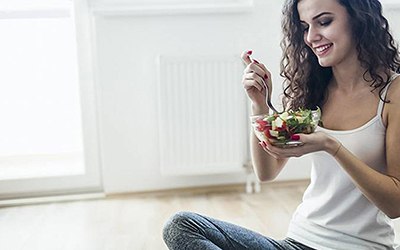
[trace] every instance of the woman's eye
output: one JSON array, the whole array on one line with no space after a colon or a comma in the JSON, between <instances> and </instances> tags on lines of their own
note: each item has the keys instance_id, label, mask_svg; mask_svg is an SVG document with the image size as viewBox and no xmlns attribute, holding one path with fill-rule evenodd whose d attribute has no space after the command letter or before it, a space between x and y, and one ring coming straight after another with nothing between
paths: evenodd
<instances>
[{"instance_id":1,"label":"woman's eye","mask_svg":"<svg viewBox=\"0 0 400 250\"><path fill-rule=\"evenodd\" d=\"M331 20L322 20L324 21L320 21L319 24L322 26L327 26L333 21Z\"/></svg>"}]
</instances>

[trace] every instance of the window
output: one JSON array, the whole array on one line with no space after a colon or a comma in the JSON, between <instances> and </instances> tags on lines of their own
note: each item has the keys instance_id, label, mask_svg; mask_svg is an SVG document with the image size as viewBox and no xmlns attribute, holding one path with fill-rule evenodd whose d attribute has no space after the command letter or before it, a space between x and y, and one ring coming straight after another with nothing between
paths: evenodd
<instances>
[{"instance_id":1,"label":"window","mask_svg":"<svg viewBox=\"0 0 400 250\"><path fill-rule=\"evenodd\" d=\"M1 35L0 44L0 113L1 117L0 128L0 183L12 183L15 187L19 186L19 181L36 179L42 181L57 177L84 177L89 173L98 177L98 171L88 171L84 139L84 117L82 117L82 106L85 102L85 97L82 93L82 84L80 80L80 73L86 62L79 61L77 43L82 41L77 35L75 21L75 14L74 2L70 0L2 0L0 4L0 31ZM70 183L62 188L72 187L74 182L64 178L64 183ZM31 183L40 191L40 183ZM79 185L86 182L81 179ZM47 189L55 188L51 184ZM57 186L57 179L52 180ZM12 192L14 186L9 186ZM31 190L28 184L27 189ZM12 180L16 182L6 182Z\"/></svg>"}]
</instances>

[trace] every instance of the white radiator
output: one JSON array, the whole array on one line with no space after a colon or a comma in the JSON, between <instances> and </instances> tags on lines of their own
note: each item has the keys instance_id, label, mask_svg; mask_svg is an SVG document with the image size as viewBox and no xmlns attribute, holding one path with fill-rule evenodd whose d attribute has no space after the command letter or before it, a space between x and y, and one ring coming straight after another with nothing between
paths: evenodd
<instances>
[{"instance_id":1,"label":"white radiator","mask_svg":"<svg viewBox=\"0 0 400 250\"><path fill-rule=\"evenodd\" d=\"M243 166L248 160L248 122L247 105L245 93L241 83L242 74L244 67L239 56L159 56L158 67L159 121L153 126L158 126L160 143L160 158L161 174L166 175L190 175L223 173L243 171Z\"/></svg>"}]
</instances>

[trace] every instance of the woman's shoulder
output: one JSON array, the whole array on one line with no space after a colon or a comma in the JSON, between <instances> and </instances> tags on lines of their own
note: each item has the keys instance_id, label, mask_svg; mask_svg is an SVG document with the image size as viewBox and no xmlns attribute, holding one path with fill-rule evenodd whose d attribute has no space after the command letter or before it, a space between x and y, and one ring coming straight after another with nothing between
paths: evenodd
<instances>
[{"instance_id":1,"label":"woman's shoulder","mask_svg":"<svg viewBox=\"0 0 400 250\"><path fill-rule=\"evenodd\" d=\"M390 84L387 91L387 100L389 100L391 104L392 103L394 102L399 103L400 97L400 74L395 74L394 76L393 74L393 79Z\"/></svg>"},{"instance_id":2,"label":"woman's shoulder","mask_svg":"<svg viewBox=\"0 0 400 250\"><path fill-rule=\"evenodd\" d=\"M387 90L386 99L388 102L385 106L385 107L388 117L400 117L400 74L396 76L394 76L394 77L390 84L390 85Z\"/></svg>"}]
</instances>

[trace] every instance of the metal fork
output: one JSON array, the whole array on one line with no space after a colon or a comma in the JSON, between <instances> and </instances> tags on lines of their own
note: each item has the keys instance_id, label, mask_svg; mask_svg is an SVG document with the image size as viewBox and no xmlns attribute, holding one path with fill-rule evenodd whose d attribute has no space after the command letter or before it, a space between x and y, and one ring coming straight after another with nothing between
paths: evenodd
<instances>
[{"instance_id":1,"label":"metal fork","mask_svg":"<svg viewBox=\"0 0 400 250\"><path fill-rule=\"evenodd\" d=\"M267 93L266 103L269 108L275 113L280 114L284 113L284 111L281 112L277 111L277 110L273 105L271 101L271 94L268 86L265 82L263 78L261 78L262 81L266 89Z\"/></svg>"}]
</instances>

